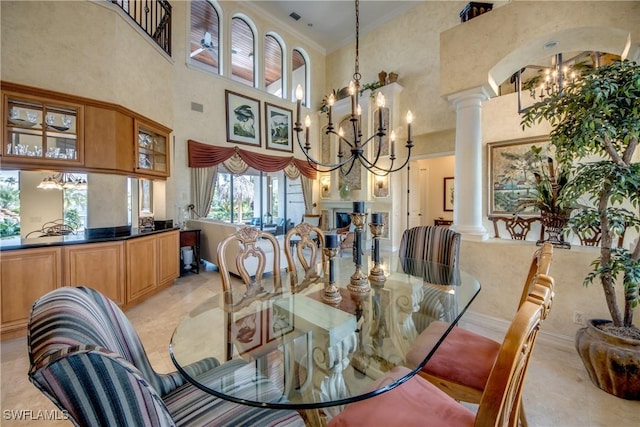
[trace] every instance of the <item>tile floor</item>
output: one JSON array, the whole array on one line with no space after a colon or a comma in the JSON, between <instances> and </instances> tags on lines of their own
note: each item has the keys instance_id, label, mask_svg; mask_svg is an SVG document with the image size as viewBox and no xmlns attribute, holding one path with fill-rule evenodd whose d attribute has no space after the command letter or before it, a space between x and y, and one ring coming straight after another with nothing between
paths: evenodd
<instances>
[{"instance_id":1,"label":"tile floor","mask_svg":"<svg viewBox=\"0 0 640 427\"><path fill-rule=\"evenodd\" d=\"M628 427L637 426L640 418L640 402L627 401L613 397L592 385L575 351L548 347L538 341L525 384L524 401L530 426L579 426ZM152 364L158 372L174 371L168 352L168 342L178 320L201 301L221 291L221 285L217 271L210 270L178 279L174 285L126 312L142 340ZM72 425L67 421L60 420L61 413L53 412L56 407L27 380L28 362L25 337L1 343L1 401L2 417L0 421L1 426L31 426L38 425L55 427ZM45 415L52 415L59 420L42 420ZM22 420L15 419L22 414Z\"/></svg>"}]
</instances>

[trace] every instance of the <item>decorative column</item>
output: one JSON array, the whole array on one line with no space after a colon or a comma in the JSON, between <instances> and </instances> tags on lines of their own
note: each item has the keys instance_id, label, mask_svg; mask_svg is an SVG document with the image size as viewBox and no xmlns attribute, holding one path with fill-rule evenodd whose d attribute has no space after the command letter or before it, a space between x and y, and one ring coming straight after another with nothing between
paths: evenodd
<instances>
[{"instance_id":1,"label":"decorative column","mask_svg":"<svg viewBox=\"0 0 640 427\"><path fill-rule=\"evenodd\" d=\"M477 88L451 95L449 99L456 109L455 173L454 210L454 220L451 229L461 233L463 239L472 240L486 240L489 236L482 222L484 208L483 199L482 146L482 133L481 118L482 102L490 98L485 88Z\"/></svg>"}]
</instances>

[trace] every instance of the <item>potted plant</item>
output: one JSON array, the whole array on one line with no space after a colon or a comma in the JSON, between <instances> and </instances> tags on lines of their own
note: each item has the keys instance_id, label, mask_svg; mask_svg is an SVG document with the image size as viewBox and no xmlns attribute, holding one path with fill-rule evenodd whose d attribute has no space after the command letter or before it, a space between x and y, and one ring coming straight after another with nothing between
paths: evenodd
<instances>
[{"instance_id":1,"label":"potted plant","mask_svg":"<svg viewBox=\"0 0 640 427\"><path fill-rule=\"evenodd\" d=\"M549 238L536 242L540 244L548 241L557 247L570 248L570 244L564 241L563 233L567 226L573 208L571 204L566 203L565 199L561 197L561 193L568 180L568 174L567 170L556 165L551 157L542 155L542 147L532 146L531 150L533 187L530 193L519 197L516 214L529 207L535 207L540 213L541 221Z\"/></svg>"},{"instance_id":2,"label":"potted plant","mask_svg":"<svg viewBox=\"0 0 640 427\"><path fill-rule=\"evenodd\" d=\"M640 399L640 330L633 323L633 312L639 302L640 274L640 238L625 246L617 246L618 237L630 229L640 230L640 163L636 154L640 133L640 64L628 61L617 61L588 72L583 78L567 85L562 90L535 104L525 112L522 121L523 128L547 119L552 126L551 143L555 150L557 159L562 166L571 168L571 176L561 193L565 200L587 199L591 204L575 210L569 225L575 230L596 226L601 232L599 257L592 263L593 269L584 280L585 286L596 280L602 285L611 320L592 320L576 333L576 347L593 382L607 392L628 399ZM624 302L621 310L615 290L616 283L624 288Z\"/></svg>"}]
</instances>

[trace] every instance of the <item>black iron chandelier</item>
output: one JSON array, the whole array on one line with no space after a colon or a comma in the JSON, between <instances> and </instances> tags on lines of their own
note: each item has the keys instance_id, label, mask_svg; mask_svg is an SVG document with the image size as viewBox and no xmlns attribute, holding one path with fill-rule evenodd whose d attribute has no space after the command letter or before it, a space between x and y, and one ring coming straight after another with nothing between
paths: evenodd
<instances>
[{"instance_id":1,"label":"black iron chandelier","mask_svg":"<svg viewBox=\"0 0 640 427\"><path fill-rule=\"evenodd\" d=\"M319 172L328 172L340 169L341 174L348 175L353 168L356 162L360 162L368 171L375 175L384 176L402 169L408 164L413 145L412 136L412 124L413 116L409 110L407 114L407 140L406 144L407 152L406 158L402 164L394 166L396 158L395 151L395 134L392 130L389 140L389 162L380 163L383 140L387 133L389 123L385 123L383 111L385 100L383 94L379 92L376 99L378 119L378 128L371 136L363 140L361 110L358 100L361 74L359 72L359 0L355 0L356 27L355 48L355 70L352 80L349 85L349 94L351 101L351 111L348 126L352 128L352 141L347 138L341 126L336 132L331 111L336 100L332 93L328 98L328 124L326 128L326 135L335 135L338 139L338 146L337 163L324 163L313 158L310 154L311 146L309 138L309 131L311 123L310 116L306 116L303 129L301 114L301 104L304 94L300 84L296 89L296 120L294 128L297 141L312 168ZM370 143L373 147L372 160L368 158L365 152ZM343 143L347 145L347 149L343 151Z\"/></svg>"}]
</instances>

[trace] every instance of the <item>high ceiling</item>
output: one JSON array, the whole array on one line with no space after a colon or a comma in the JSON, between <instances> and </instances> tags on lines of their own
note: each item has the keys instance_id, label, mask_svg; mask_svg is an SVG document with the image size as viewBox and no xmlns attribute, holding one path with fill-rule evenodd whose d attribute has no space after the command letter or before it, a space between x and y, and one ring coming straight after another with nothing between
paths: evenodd
<instances>
[{"instance_id":1,"label":"high ceiling","mask_svg":"<svg viewBox=\"0 0 640 427\"><path fill-rule=\"evenodd\" d=\"M355 39L355 1L348 0L300 1L279 1L251 1L255 6L264 10L275 18L289 26L326 49L328 54ZM417 5L426 0L413 0L409 1L401 0L386 1L370 0L360 0L360 33L363 34ZM297 21L288 15L295 13L301 17Z\"/></svg>"}]
</instances>

